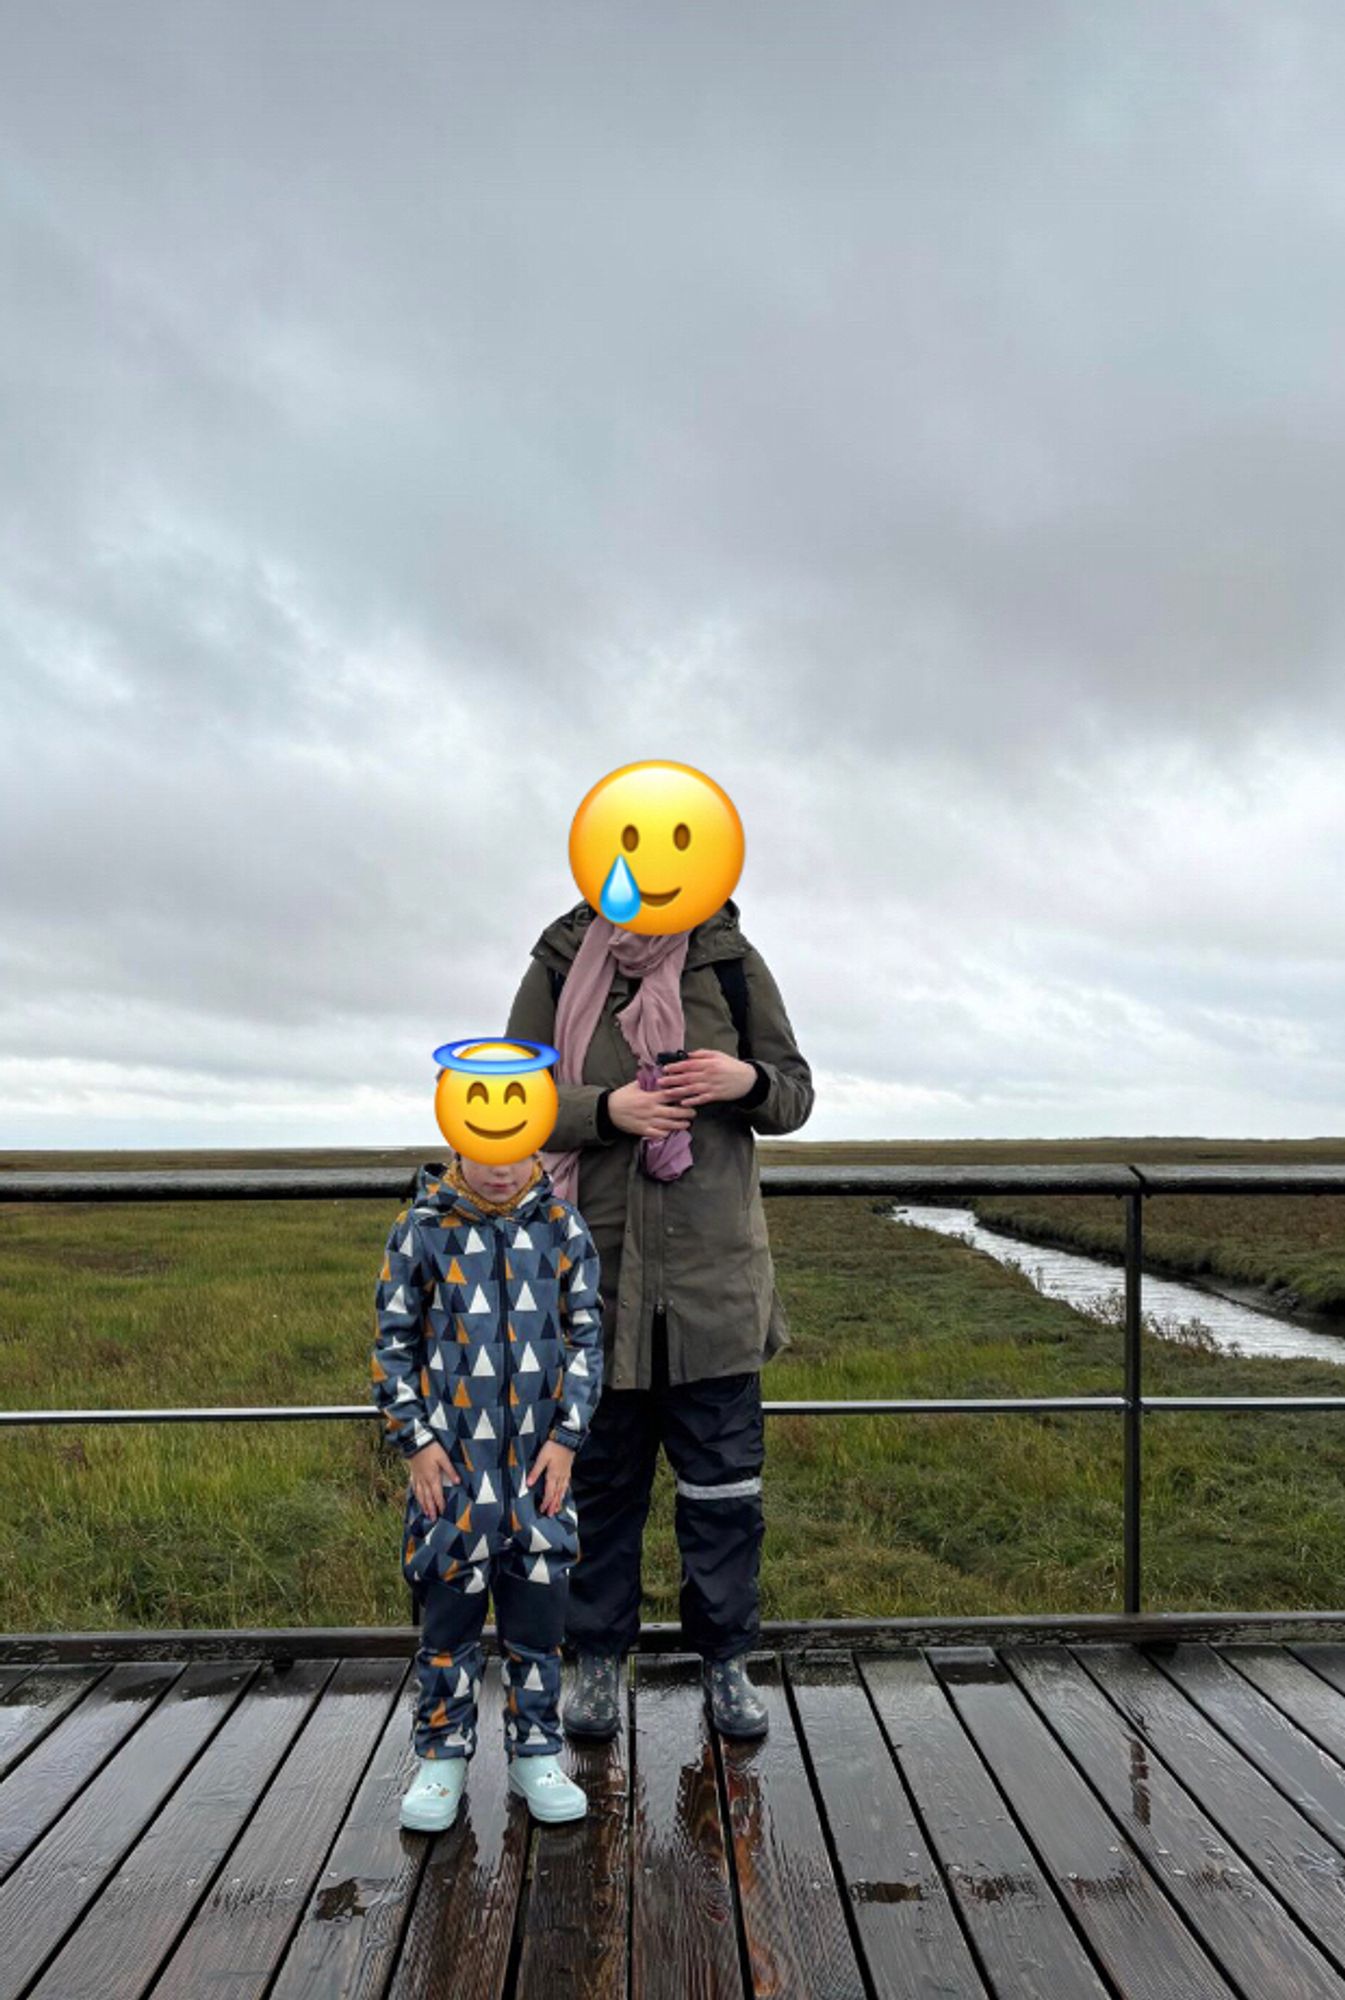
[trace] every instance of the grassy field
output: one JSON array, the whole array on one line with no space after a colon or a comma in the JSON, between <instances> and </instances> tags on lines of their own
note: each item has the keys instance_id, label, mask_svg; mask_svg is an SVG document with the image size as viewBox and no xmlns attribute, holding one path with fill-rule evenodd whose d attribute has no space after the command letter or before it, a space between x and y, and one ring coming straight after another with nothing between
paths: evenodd
<instances>
[{"instance_id":1,"label":"grassy field","mask_svg":"<svg viewBox=\"0 0 1345 2000\"><path fill-rule=\"evenodd\" d=\"M0 1627L13 1631L139 1626L385 1623L406 1619L396 1548L405 1471L369 1423L14 1429L0 1443ZM0 1339L9 1407L365 1401L373 1279L393 1204L333 1202L5 1208L0 1236ZM769 1430L764 1610L768 1617L1105 1610L1120 1602L1120 1422L1101 1416L1058 1418L773 1419ZM769 1397L1102 1393L1120 1388L1119 1333L1035 1293L1025 1278L949 1240L897 1225L866 1200L786 1200L767 1205L795 1345L765 1375ZM1146 1432L1146 1599L1152 1608L1334 1606L1345 1531L1345 1427L1334 1417L1172 1417L1150 1418ZM1207 1243L1244 1238L1258 1273L1342 1269L1322 1202L1285 1199L1198 1220ZM1342 1373L1326 1364L1240 1361L1151 1338L1145 1361L1154 1392L1339 1391ZM1119 1140L1060 1146L763 1147L765 1159L1158 1158L1160 1142ZM647 1616L675 1618L677 1569L666 1468L647 1542ZM1208 1141L1164 1142L1167 1157L1212 1157ZM1279 1234L1258 1252L1253 1217L1264 1210ZM78 1165L151 1164L144 1156L83 1156ZM1275 1157L1345 1157L1338 1149L1278 1148ZM273 1155L267 1164L324 1163L317 1155ZM1217 1157L1256 1158L1263 1148L1226 1146ZM212 1154L178 1162L208 1165L253 1157ZM57 1161L9 1154L4 1169Z\"/></svg>"}]
</instances>

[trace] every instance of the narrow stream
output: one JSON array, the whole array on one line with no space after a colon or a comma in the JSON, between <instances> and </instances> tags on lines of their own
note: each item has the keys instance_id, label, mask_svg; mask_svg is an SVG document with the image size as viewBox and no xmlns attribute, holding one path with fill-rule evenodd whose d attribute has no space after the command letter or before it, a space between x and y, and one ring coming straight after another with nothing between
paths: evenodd
<instances>
[{"instance_id":1,"label":"narrow stream","mask_svg":"<svg viewBox=\"0 0 1345 2000\"><path fill-rule=\"evenodd\" d=\"M1345 1364L1345 1338L1327 1331L1320 1332L1222 1295L1145 1271L1141 1296L1145 1316L1160 1334L1197 1320L1220 1350L1245 1356L1300 1358ZM1020 1266L1038 1290L1096 1316L1117 1319L1123 1287L1122 1269L1086 1255L1028 1241L984 1226L970 1208L920 1204L901 1204L892 1211L897 1221L961 1239L1005 1264Z\"/></svg>"}]
</instances>

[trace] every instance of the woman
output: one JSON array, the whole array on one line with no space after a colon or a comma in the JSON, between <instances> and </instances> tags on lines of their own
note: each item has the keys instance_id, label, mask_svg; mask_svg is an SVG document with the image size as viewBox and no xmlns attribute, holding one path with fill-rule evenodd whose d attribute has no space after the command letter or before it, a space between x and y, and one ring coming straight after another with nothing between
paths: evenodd
<instances>
[{"instance_id":1,"label":"woman","mask_svg":"<svg viewBox=\"0 0 1345 2000\"><path fill-rule=\"evenodd\" d=\"M789 1340L774 1276L756 1167L754 1133L785 1134L802 1127L813 1106L812 1081L771 973L740 930L732 899L690 932L637 936L581 902L542 933L510 1013L507 1035L556 1044L560 1109L546 1162L560 1193L580 1206L599 1252L605 1360L603 1393L572 1477L581 1548L572 1576L565 1637L577 1656L576 1681L562 1718L573 1735L608 1738L619 1728L622 1660L640 1631L642 1537L660 1445L676 1476L676 1531L682 1559L681 1618L685 1640L700 1654L714 1724L729 1735L764 1735L768 1717L743 1661L758 1639L764 1438L758 1371Z\"/></svg>"}]
</instances>

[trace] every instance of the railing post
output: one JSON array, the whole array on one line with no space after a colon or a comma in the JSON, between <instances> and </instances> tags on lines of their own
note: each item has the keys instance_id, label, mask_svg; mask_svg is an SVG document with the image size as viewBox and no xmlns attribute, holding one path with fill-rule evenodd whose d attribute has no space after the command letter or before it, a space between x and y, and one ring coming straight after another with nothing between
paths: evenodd
<instances>
[{"instance_id":1,"label":"railing post","mask_svg":"<svg viewBox=\"0 0 1345 2000\"><path fill-rule=\"evenodd\" d=\"M1123 1556L1124 1611L1136 1616L1141 1608L1142 1383L1141 1374L1142 1250L1142 1190L1126 1196L1125 1264L1125 1310L1124 1327L1125 1361Z\"/></svg>"}]
</instances>

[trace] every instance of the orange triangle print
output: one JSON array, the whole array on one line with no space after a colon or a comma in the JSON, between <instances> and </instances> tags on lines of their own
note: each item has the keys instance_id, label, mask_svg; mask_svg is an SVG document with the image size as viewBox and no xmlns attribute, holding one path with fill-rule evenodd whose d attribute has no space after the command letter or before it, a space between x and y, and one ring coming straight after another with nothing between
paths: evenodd
<instances>
[{"instance_id":1,"label":"orange triangle print","mask_svg":"<svg viewBox=\"0 0 1345 2000\"><path fill-rule=\"evenodd\" d=\"M460 1378L452 1399L453 1406L459 1408L470 1408L470 1396L465 1378Z\"/></svg>"},{"instance_id":2,"label":"orange triangle print","mask_svg":"<svg viewBox=\"0 0 1345 2000\"><path fill-rule=\"evenodd\" d=\"M446 1281L454 1284L463 1285L466 1281L456 1255L452 1260L446 1273Z\"/></svg>"}]
</instances>

